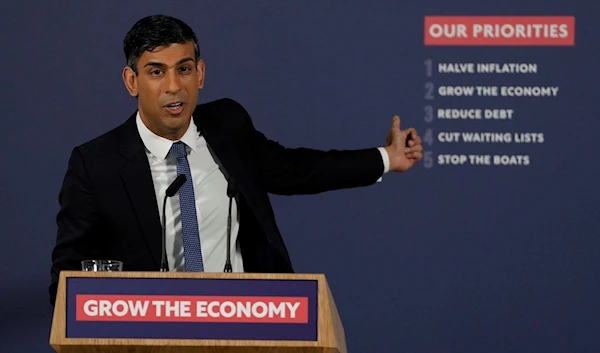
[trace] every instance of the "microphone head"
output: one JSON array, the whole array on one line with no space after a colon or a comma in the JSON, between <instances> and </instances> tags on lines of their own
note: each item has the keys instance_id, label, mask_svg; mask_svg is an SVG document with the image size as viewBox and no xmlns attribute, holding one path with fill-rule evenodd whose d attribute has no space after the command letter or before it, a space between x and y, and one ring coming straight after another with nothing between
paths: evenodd
<instances>
[{"instance_id":1,"label":"microphone head","mask_svg":"<svg viewBox=\"0 0 600 353\"><path fill-rule=\"evenodd\" d=\"M237 190L235 181L232 176L231 178L230 176L229 182L227 188L227 196L230 198L232 198L236 196Z\"/></svg>"},{"instance_id":2,"label":"microphone head","mask_svg":"<svg viewBox=\"0 0 600 353\"><path fill-rule=\"evenodd\" d=\"M185 175L180 173L177 177L166 190L166 197L170 197L174 196L181 187L186 181L187 179Z\"/></svg>"}]
</instances>

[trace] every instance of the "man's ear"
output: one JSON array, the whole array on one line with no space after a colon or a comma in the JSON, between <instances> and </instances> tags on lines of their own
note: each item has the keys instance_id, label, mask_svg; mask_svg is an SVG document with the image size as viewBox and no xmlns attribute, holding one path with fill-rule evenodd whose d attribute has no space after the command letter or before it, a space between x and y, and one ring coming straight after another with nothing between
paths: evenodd
<instances>
[{"instance_id":1,"label":"man's ear","mask_svg":"<svg viewBox=\"0 0 600 353\"><path fill-rule=\"evenodd\" d=\"M197 64L197 74L198 88L201 89L203 88L205 75L205 64L202 59L199 59L198 63Z\"/></svg>"},{"instance_id":2,"label":"man's ear","mask_svg":"<svg viewBox=\"0 0 600 353\"><path fill-rule=\"evenodd\" d=\"M138 90L137 79L137 75L133 70L131 67L127 66L123 69L122 77L125 85L127 89L131 96L137 97L139 92Z\"/></svg>"}]
</instances>

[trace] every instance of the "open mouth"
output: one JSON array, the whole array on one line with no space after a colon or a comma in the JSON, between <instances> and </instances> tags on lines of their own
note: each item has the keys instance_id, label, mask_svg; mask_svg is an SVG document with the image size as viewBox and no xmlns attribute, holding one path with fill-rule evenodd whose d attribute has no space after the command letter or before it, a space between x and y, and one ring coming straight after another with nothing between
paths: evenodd
<instances>
[{"instance_id":1,"label":"open mouth","mask_svg":"<svg viewBox=\"0 0 600 353\"><path fill-rule=\"evenodd\" d=\"M174 103L166 105L167 110L173 114L177 114L181 112L183 109L183 103L181 102L176 102L178 103Z\"/></svg>"}]
</instances>

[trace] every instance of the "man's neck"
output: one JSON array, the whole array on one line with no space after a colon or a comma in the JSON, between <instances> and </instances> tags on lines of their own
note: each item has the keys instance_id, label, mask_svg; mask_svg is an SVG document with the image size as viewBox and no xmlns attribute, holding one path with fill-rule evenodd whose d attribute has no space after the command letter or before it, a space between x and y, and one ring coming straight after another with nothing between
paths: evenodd
<instances>
[{"instance_id":1,"label":"man's neck","mask_svg":"<svg viewBox=\"0 0 600 353\"><path fill-rule=\"evenodd\" d=\"M150 120L145 118L144 112L140 109L139 111L140 117L145 126L153 133L161 137L174 141L179 140L184 135L188 128L191 118L186 119L187 123L182 126L182 127L174 129L170 129L167 127L162 126L162 127L157 124L152 123Z\"/></svg>"}]
</instances>

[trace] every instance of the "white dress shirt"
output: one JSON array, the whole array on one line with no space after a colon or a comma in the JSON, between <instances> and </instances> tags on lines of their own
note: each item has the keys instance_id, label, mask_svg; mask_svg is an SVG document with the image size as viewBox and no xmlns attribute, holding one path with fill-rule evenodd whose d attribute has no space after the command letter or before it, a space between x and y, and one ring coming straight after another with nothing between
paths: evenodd
<instances>
[{"instance_id":1,"label":"white dress shirt","mask_svg":"<svg viewBox=\"0 0 600 353\"><path fill-rule=\"evenodd\" d=\"M183 142L186 146L196 202L196 207L204 269L207 272L223 272L226 260L227 238L227 222L229 202L227 195L227 180L209 151L205 138L201 135L192 119L187 130L180 140L174 141L158 136L148 129L142 121L138 111L136 119L137 128L143 142L151 171L160 218L162 221L162 207L166 189L175 179L177 175L175 158L168 153L172 144L179 141ZM166 253L170 271L184 271L185 267L180 210L179 195L177 192L173 197L168 198L166 205ZM231 260L233 272L244 272L242 257L238 241L239 221L238 205L235 199L232 205L231 240ZM389 157L384 148L379 147L384 166L384 174L389 171Z\"/></svg>"},{"instance_id":2,"label":"white dress shirt","mask_svg":"<svg viewBox=\"0 0 600 353\"><path fill-rule=\"evenodd\" d=\"M229 203L227 195L227 180L210 153L205 138L201 136L192 119L188 129L179 141L183 142L186 146L196 202L196 209L204 268L205 272L223 272L226 260L227 238L227 222ZM145 147L151 170L159 213L162 221L162 206L166 189L175 179L177 175L175 158L168 153L174 141L159 136L150 131L143 123L138 113L136 119L137 127ZM166 252L170 271L184 271L185 267L181 222L179 194L177 193L172 197L168 198L166 206ZM231 238L231 260L233 272L244 272L241 253L237 239L239 228L238 206L235 198L232 207Z\"/></svg>"}]
</instances>

